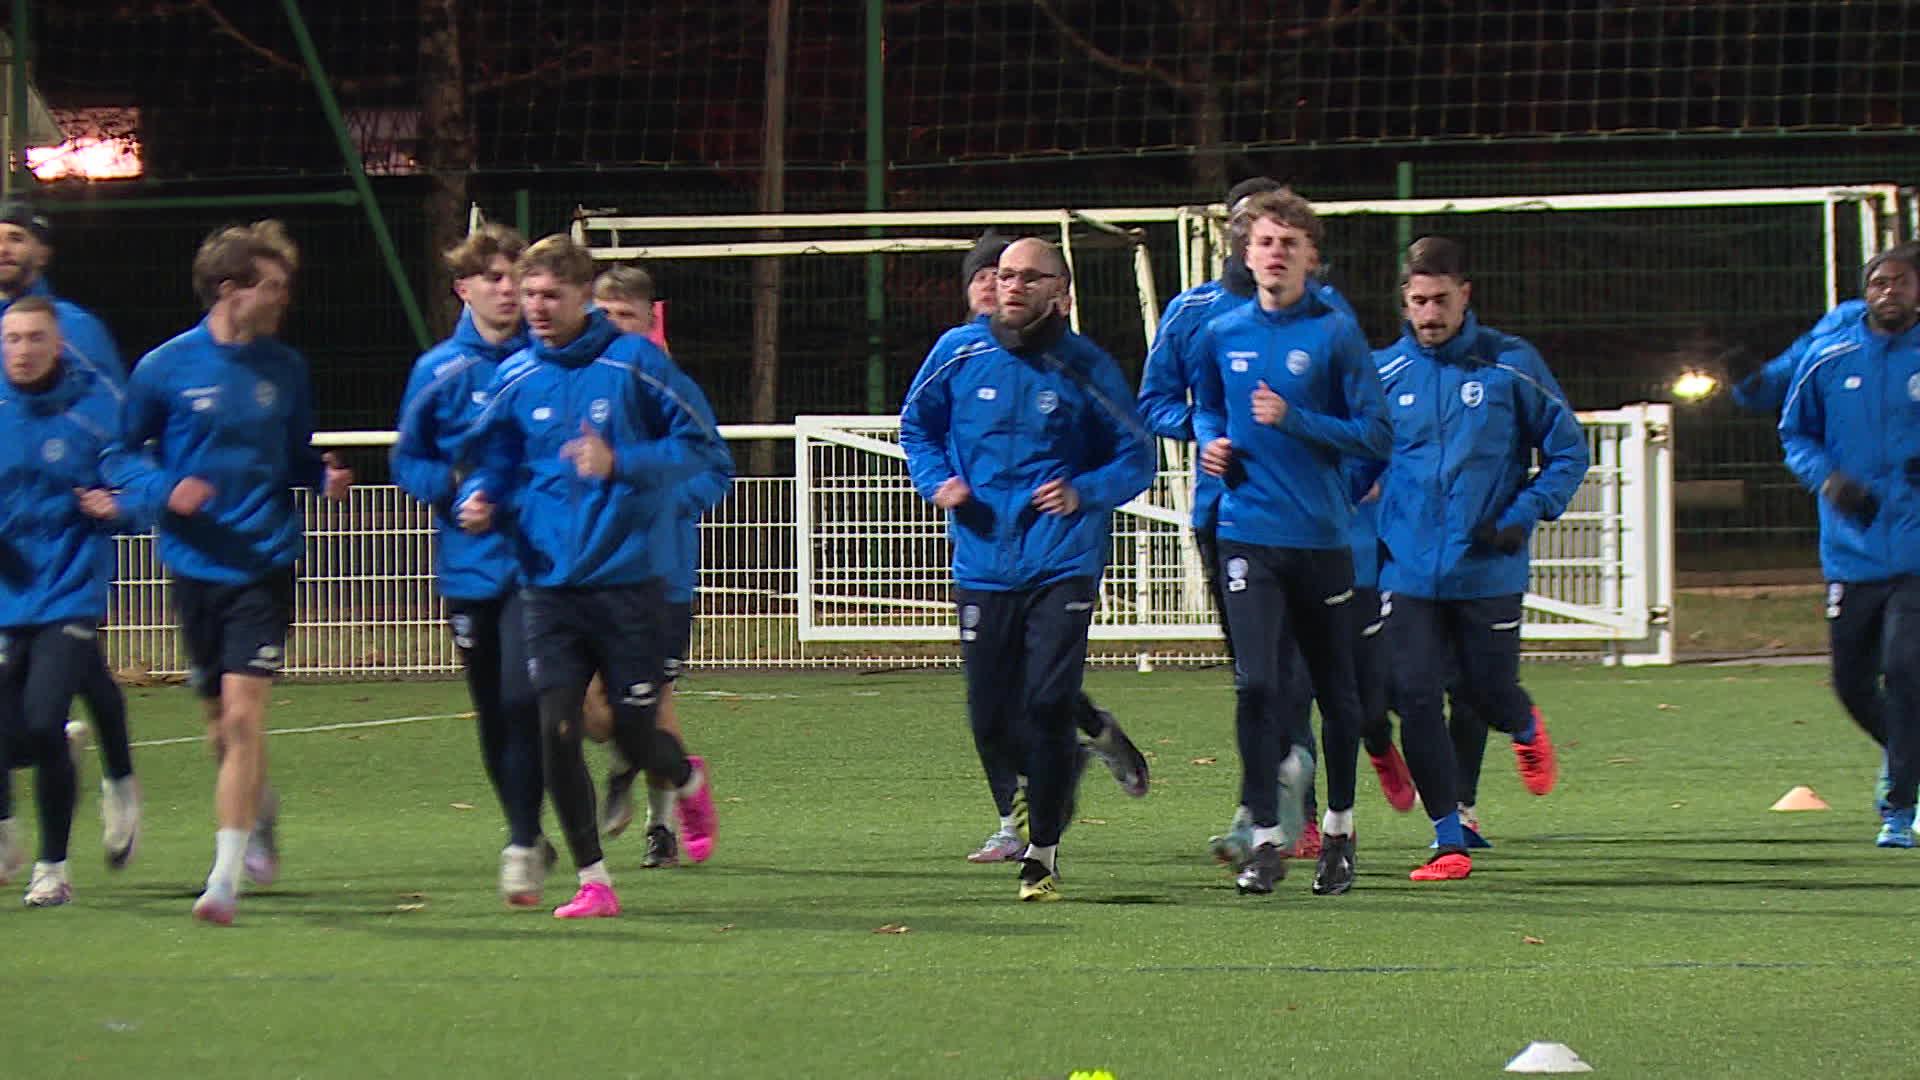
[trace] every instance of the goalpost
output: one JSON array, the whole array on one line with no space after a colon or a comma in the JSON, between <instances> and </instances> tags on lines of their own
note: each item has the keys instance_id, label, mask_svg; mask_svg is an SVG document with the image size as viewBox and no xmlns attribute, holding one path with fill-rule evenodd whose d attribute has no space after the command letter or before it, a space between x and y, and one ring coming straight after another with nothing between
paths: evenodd
<instances>
[{"instance_id":1,"label":"goalpost","mask_svg":"<svg viewBox=\"0 0 1920 1080\"><path fill-rule=\"evenodd\" d=\"M742 478L702 528L701 616L691 662L712 668L947 663L955 656L943 520L910 489L893 416L801 415L789 424L724 426L736 449L757 441L792 448L791 474ZM1076 320L1126 366L1138 367L1163 297L1215 274L1224 250L1223 209L1219 206L658 218L582 215L574 229L601 260L674 260L684 268L775 256L844 267L856 279L869 253L882 252L913 340L892 362L907 367L960 312L957 257L988 224L1060 238L1076 270ZM1914 231L1915 203L1889 186L1323 203L1316 209L1341 222L1326 247L1361 282L1392 282L1394 220L1410 216L1421 228L1486 229L1485 244L1524 238L1554 252L1582 231L1637 220L1626 255L1643 262L1695 257L1689 268L1719 271L1729 242L1784 236L1795 271L1773 301L1812 318L1833 302L1857 257ZM1632 664L1670 661L1673 558L1671 407L1654 404L1583 413L1594 466L1566 516L1536 532L1525 636L1537 648ZM309 531L288 670L291 675L390 676L458 671L432 588L433 533L426 510L390 486L361 486L343 507L301 497ZM1092 658L1109 663L1224 659L1185 529L1191 470L1184 444L1166 444L1157 484L1119 513ZM150 536L122 537L105 641L115 668L169 677L184 670ZM727 347L725 334L746 333L737 293L716 298L724 315L683 318L675 337L696 358ZM315 441L329 447L385 448L392 432L327 432ZM1674 289L1630 291L1636 303L1658 307ZM844 362L847 334L837 330L833 347ZM773 227L788 238L768 241L751 234ZM1365 307L1385 286L1352 296Z\"/></svg>"}]
</instances>

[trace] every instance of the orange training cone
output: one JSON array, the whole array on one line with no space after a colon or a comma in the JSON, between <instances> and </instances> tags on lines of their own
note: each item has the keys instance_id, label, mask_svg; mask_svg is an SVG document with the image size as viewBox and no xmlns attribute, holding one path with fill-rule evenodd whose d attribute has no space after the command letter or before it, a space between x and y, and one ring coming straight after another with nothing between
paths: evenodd
<instances>
[{"instance_id":1,"label":"orange training cone","mask_svg":"<svg viewBox=\"0 0 1920 1080\"><path fill-rule=\"evenodd\" d=\"M1802 785L1791 789L1770 807L1771 810L1784 812L1795 811L1820 811L1832 808L1808 786Z\"/></svg>"}]
</instances>

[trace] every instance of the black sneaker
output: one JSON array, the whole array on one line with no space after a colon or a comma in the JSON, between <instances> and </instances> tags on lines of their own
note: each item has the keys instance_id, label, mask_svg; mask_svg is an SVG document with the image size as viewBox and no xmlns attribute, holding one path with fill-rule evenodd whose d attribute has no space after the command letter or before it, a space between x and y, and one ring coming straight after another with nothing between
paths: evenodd
<instances>
[{"instance_id":1,"label":"black sneaker","mask_svg":"<svg viewBox=\"0 0 1920 1080\"><path fill-rule=\"evenodd\" d=\"M1285 859L1281 847L1272 843L1263 843L1254 849L1253 853L1241 867L1236 882L1238 892L1244 895L1266 895L1272 893L1276 882L1284 878L1286 871Z\"/></svg>"},{"instance_id":2,"label":"black sneaker","mask_svg":"<svg viewBox=\"0 0 1920 1080\"><path fill-rule=\"evenodd\" d=\"M640 863L642 869L675 867L679 863L677 839L673 831L665 825L656 824L647 829L645 839L645 853Z\"/></svg>"},{"instance_id":3,"label":"black sneaker","mask_svg":"<svg viewBox=\"0 0 1920 1080\"><path fill-rule=\"evenodd\" d=\"M600 827L602 834L611 837L617 837L631 825L636 815L633 787L636 779L640 774L639 770L610 771L606 783L606 792L602 804Z\"/></svg>"},{"instance_id":4,"label":"black sneaker","mask_svg":"<svg viewBox=\"0 0 1920 1080\"><path fill-rule=\"evenodd\" d=\"M1311 888L1315 895L1336 896L1345 894L1353 886L1355 870L1355 837L1351 834L1343 836L1323 833L1321 850L1317 862Z\"/></svg>"},{"instance_id":5,"label":"black sneaker","mask_svg":"<svg viewBox=\"0 0 1920 1080\"><path fill-rule=\"evenodd\" d=\"M1028 858L1021 861L1018 897L1022 902L1053 902L1061 900L1063 896L1059 889L1058 875L1036 859Z\"/></svg>"},{"instance_id":6,"label":"black sneaker","mask_svg":"<svg viewBox=\"0 0 1920 1080\"><path fill-rule=\"evenodd\" d=\"M1106 767L1125 795L1135 798L1144 797L1150 789L1150 769L1145 757L1107 710L1095 708L1095 712L1105 720L1104 730L1098 738L1088 740L1085 744Z\"/></svg>"}]
</instances>

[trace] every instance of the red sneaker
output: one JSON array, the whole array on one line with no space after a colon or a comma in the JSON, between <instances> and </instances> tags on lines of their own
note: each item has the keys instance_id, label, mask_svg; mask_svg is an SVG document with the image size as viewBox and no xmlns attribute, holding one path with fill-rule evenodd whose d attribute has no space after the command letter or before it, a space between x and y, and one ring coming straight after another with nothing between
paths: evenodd
<instances>
[{"instance_id":1,"label":"red sneaker","mask_svg":"<svg viewBox=\"0 0 1920 1080\"><path fill-rule=\"evenodd\" d=\"M1532 713L1535 732L1533 741L1529 744L1513 743L1518 771L1525 787L1537 797L1551 793L1557 780L1557 757L1543 717L1536 706Z\"/></svg>"},{"instance_id":2,"label":"red sneaker","mask_svg":"<svg viewBox=\"0 0 1920 1080\"><path fill-rule=\"evenodd\" d=\"M1309 818L1304 824L1301 836L1294 846L1291 857L1303 859L1317 859L1322 849L1322 838L1320 830L1316 822Z\"/></svg>"},{"instance_id":3,"label":"red sneaker","mask_svg":"<svg viewBox=\"0 0 1920 1080\"><path fill-rule=\"evenodd\" d=\"M1370 762L1378 777L1382 793L1391 807L1396 811L1404 813L1411 809L1417 797L1417 790L1412 780L1407 764L1398 747L1390 745L1388 751L1382 755L1369 755Z\"/></svg>"},{"instance_id":4,"label":"red sneaker","mask_svg":"<svg viewBox=\"0 0 1920 1080\"><path fill-rule=\"evenodd\" d=\"M1472 867L1470 858L1463 852L1449 848L1437 854L1425 864L1409 873L1409 880L1417 882L1457 880L1465 879L1470 875Z\"/></svg>"}]
</instances>

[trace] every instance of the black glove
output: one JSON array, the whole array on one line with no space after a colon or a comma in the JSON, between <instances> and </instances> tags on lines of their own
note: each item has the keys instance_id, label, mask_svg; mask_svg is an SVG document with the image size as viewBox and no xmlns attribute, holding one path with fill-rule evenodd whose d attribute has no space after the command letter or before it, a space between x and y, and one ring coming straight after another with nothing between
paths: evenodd
<instances>
[{"instance_id":1,"label":"black glove","mask_svg":"<svg viewBox=\"0 0 1920 1080\"><path fill-rule=\"evenodd\" d=\"M1879 501L1862 485L1842 473L1833 472L1822 485L1822 493L1834 507L1864 526L1871 526L1878 513Z\"/></svg>"},{"instance_id":2,"label":"black glove","mask_svg":"<svg viewBox=\"0 0 1920 1080\"><path fill-rule=\"evenodd\" d=\"M1470 534L1471 539L1477 544L1494 549L1504 554L1513 554L1519 552L1526 544L1526 531L1523 526L1516 524L1500 527L1492 519L1475 527Z\"/></svg>"}]
</instances>

